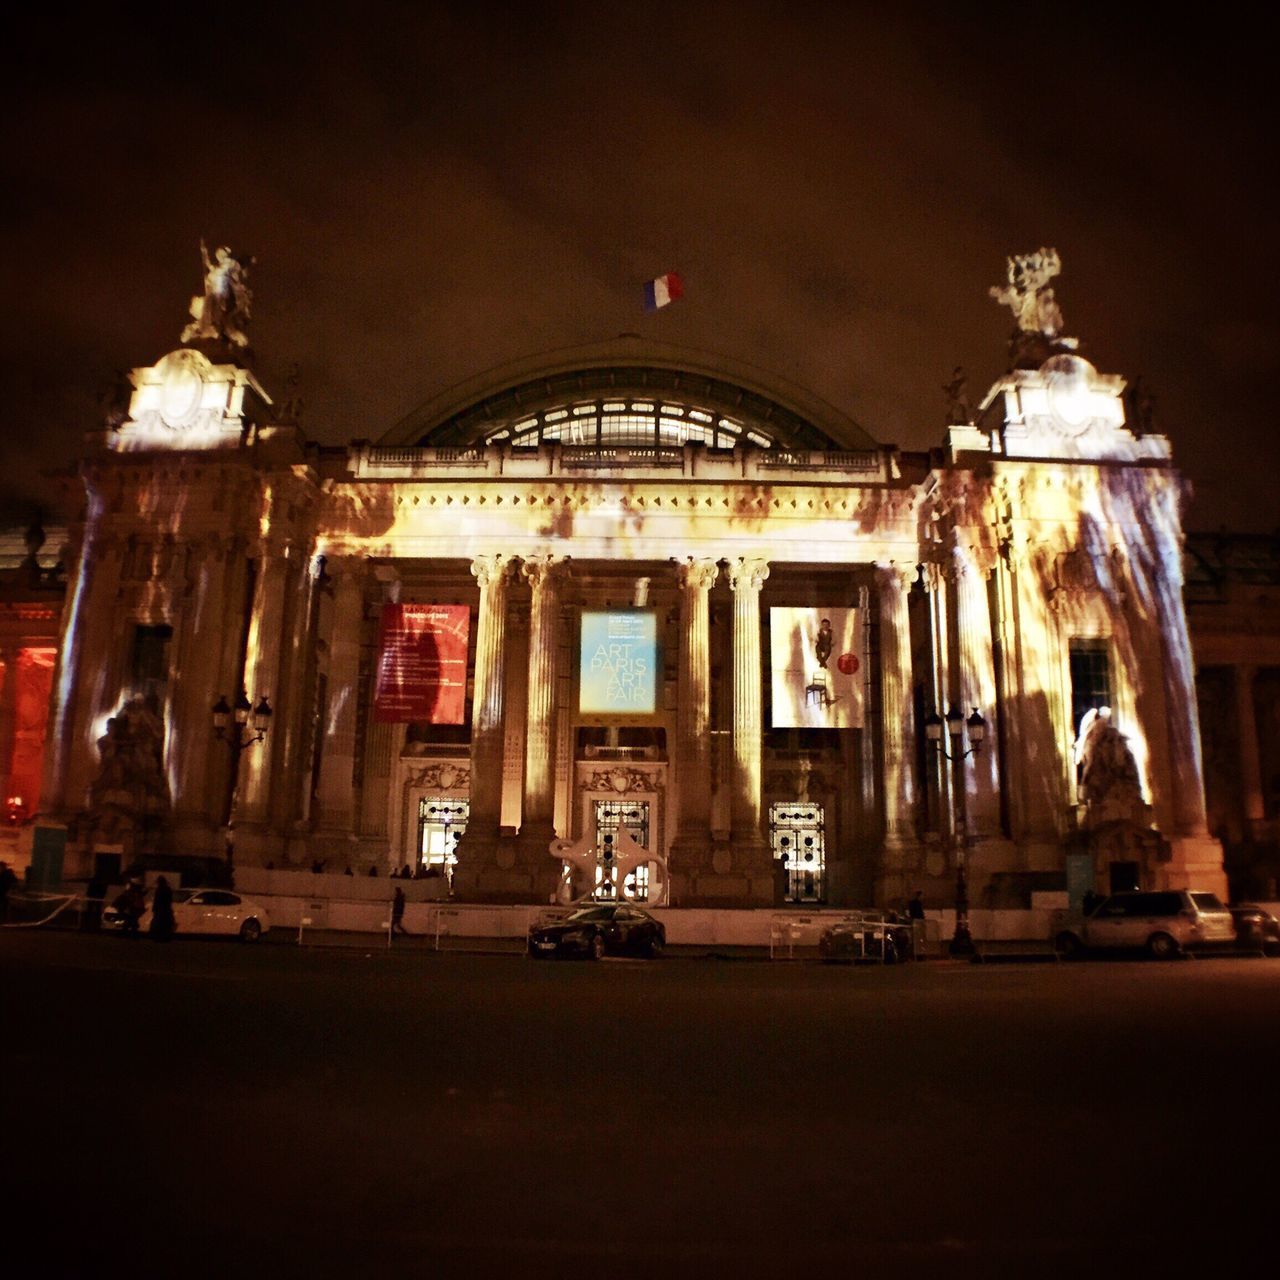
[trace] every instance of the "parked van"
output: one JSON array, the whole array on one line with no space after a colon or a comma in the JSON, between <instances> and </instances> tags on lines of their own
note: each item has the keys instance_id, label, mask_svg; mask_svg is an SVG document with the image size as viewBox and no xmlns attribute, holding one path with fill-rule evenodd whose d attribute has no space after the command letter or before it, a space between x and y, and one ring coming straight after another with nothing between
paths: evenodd
<instances>
[{"instance_id":1,"label":"parked van","mask_svg":"<svg viewBox=\"0 0 1280 1280\"><path fill-rule=\"evenodd\" d=\"M1214 893L1176 890L1172 891L1118 893L1104 899L1088 916L1065 922L1055 937L1055 947L1066 957L1086 950L1115 950L1144 949L1156 959L1169 959L1192 947L1233 944L1235 937L1233 917Z\"/></svg>"}]
</instances>

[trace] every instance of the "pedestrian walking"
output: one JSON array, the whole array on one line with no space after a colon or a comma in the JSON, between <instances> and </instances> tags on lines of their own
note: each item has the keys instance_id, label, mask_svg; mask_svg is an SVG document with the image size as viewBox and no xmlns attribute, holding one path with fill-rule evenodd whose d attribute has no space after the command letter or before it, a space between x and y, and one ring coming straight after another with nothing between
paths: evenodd
<instances>
[{"instance_id":1,"label":"pedestrian walking","mask_svg":"<svg viewBox=\"0 0 1280 1280\"><path fill-rule=\"evenodd\" d=\"M402 923L406 905L405 896L401 887L397 886L394 893L391 917L391 931L393 935L397 933L409 937L409 933Z\"/></svg>"}]
</instances>

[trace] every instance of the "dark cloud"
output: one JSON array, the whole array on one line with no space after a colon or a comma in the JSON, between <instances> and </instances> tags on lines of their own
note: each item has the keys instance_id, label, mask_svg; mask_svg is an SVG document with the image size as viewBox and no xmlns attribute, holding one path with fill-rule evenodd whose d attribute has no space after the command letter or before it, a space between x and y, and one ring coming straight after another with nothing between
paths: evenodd
<instances>
[{"instance_id":1,"label":"dark cloud","mask_svg":"<svg viewBox=\"0 0 1280 1280\"><path fill-rule=\"evenodd\" d=\"M938 441L943 401L939 388L957 362L981 385L1003 368L1007 319L985 295L1009 252L1056 244L1066 266L1057 291L1069 324L1100 368L1148 378L1179 461L1199 489L1192 524L1271 529L1278 521L1269 488L1280 454L1267 412L1277 347L1263 127L1251 96L1267 83L1263 57L1208 21L1033 21L1026 11L985 10L980 22L904 11L888 22L838 6L526 6L458 7L364 9L343 24L273 9L239 25L188 15L145 24L82 14L33 20L11 47L19 61L7 82L4 345L9 401L1 464L8 493L31 491L39 467L71 462L112 370L148 362L174 345L199 278L198 238L229 242L257 255L255 343L269 388L299 364L310 435L325 442L377 436L442 388L512 359L629 330L769 368L831 400L880 438L918 449ZM653 317L639 312L639 281L671 268L686 275L687 299Z\"/></svg>"}]
</instances>

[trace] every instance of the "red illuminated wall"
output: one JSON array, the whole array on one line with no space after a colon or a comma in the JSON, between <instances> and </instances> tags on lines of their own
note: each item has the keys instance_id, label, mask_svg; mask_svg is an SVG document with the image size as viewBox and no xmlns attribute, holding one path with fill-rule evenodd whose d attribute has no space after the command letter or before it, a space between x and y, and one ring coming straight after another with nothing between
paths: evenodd
<instances>
[{"instance_id":1,"label":"red illuminated wall","mask_svg":"<svg viewBox=\"0 0 1280 1280\"><path fill-rule=\"evenodd\" d=\"M22 812L28 816L36 812L39 803L48 710L56 653L53 648L29 648L19 651L15 673L5 669L2 678L6 681L16 674L16 688L14 692L14 739L9 781L4 798L6 805L11 797L20 797Z\"/></svg>"}]
</instances>

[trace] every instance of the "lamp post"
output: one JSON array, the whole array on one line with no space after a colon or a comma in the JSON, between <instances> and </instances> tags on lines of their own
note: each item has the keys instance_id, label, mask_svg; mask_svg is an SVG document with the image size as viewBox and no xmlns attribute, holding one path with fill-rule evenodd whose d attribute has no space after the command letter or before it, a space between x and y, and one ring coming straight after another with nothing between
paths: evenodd
<instances>
[{"instance_id":1,"label":"lamp post","mask_svg":"<svg viewBox=\"0 0 1280 1280\"><path fill-rule=\"evenodd\" d=\"M986 723L976 707L967 720L953 703L944 721L934 710L924 720L926 738L932 748L950 763L962 766L967 757L979 754L985 737ZM951 798L953 831L959 829L956 846L955 931L949 947L951 955L972 955L973 949L968 916L969 909L966 870L968 839L967 819L963 803L958 814L953 790ZM949 751L943 739L944 723L951 746ZM966 728L970 745L965 749L964 740ZM965 793L961 774L961 797Z\"/></svg>"},{"instance_id":2,"label":"lamp post","mask_svg":"<svg viewBox=\"0 0 1280 1280\"><path fill-rule=\"evenodd\" d=\"M231 768L224 810L224 827L228 828L227 850L230 863L233 847L229 832L238 784L240 755L244 749L265 739L273 713L265 693L256 705L251 704L243 685L231 707L225 695L220 695L211 712L215 736L230 745L232 756Z\"/></svg>"}]
</instances>

